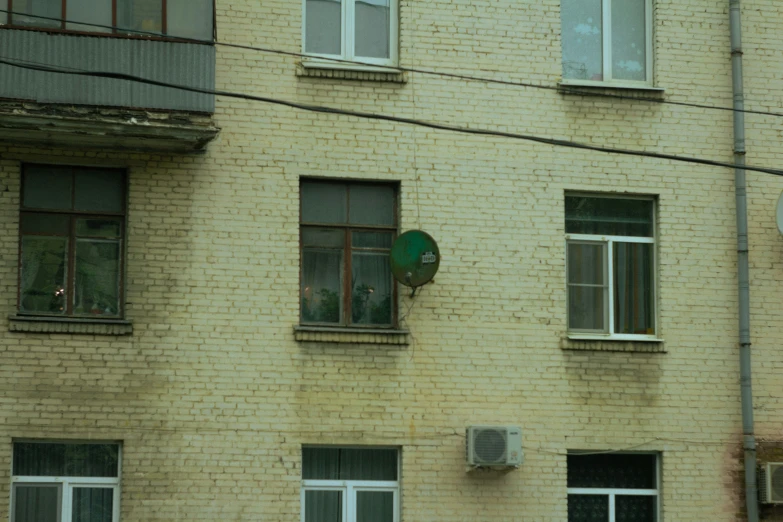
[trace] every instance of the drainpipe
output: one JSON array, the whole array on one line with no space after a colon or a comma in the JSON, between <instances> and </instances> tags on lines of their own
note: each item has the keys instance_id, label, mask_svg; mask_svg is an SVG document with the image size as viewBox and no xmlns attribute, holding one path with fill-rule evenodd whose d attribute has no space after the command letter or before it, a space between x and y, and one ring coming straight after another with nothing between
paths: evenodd
<instances>
[{"instance_id":1,"label":"drainpipe","mask_svg":"<svg viewBox=\"0 0 783 522\"><path fill-rule=\"evenodd\" d=\"M735 187L737 230L737 246L739 338L741 391L741 400L745 477L745 491L748 522L759 522L756 474L756 443L754 433L753 406L751 382L751 368L750 313L747 204L745 170L741 167L745 166L745 152L744 96L743 85L740 0L729 0L733 98L734 163L739 167L735 169Z\"/></svg>"}]
</instances>

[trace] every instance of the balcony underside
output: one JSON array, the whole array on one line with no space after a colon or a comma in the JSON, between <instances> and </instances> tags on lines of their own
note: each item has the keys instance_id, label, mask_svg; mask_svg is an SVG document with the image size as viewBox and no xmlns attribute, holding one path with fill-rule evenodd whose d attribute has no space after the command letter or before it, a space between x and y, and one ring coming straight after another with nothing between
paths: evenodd
<instances>
[{"instance_id":1,"label":"balcony underside","mask_svg":"<svg viewBox=\"0 0 783 522\"><path fill-rule=\"evenodd\" d=\"M0 102L0 142L45 146L183 153L191 153L203 151L208 143L216 137L219 131L213 124L210 115L173 111L161 112L129 109L76 106L19 102Z\"/></svg>"}]
</instances>

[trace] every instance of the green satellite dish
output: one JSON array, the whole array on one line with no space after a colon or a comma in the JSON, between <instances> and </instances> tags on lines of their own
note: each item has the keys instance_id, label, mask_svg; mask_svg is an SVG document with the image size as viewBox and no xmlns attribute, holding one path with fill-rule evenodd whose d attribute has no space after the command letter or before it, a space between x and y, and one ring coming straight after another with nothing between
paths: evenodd
<instances>
[{"instance_id":1,"label":"green satellite dish","mask_svg":"<svg viewBox=\"0 0 783 522\"><path fill-rule=\"evenodd\" d=\"M402 234L396 239L391 248L390 261L392 273L396 280L407 286L415 288L423 285L431 280L437 272L440 261L439 249L434 239L428 234L420 230L411 230Z\"/></svg>"}]
</instances>

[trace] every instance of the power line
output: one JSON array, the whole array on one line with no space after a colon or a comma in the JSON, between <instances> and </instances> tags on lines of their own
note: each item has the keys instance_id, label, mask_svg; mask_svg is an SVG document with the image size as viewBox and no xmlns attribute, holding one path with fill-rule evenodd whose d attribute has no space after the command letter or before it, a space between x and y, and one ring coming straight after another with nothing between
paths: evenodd
<instances>
[{"instance_id":1,"label":"power line","mask_svg":"<svg viewBox=\"0 0 783 522\"><path fill-rule=\"evenodd\" d=\"M453 73L434 70L400 66L379 65L373 64L373 69L382 69L392 72L406 72L462 80L517 87L540 89L581 96L609 98L687 107L778 117L783 117L783 113L703 104L660 99L647 96L633 96L616 93L586 91L565 85L555 86L477 76L459 73ZM312 58L311 55L291 51L217 41L192 38L168 37L173 40L191 43L220 46L300 58ZM76 20L38 15L24 14L25 17L76 24L98 28L127 31L127 34L157 37L166 36L156 32L124 29L118 26L75 21ZM351 65L368 65L361 62L339 58L318 56L318 60ZM9 10L0 9L0 13L12 14Z\"/></svg>"},{"instance_id":2,"label":"power line","mask_svg":"<svg viewBox=\"0 0 783 522\"><path fill-rule=\"evenodd\" d=\"M14 67L42 72L122 80L198 93L267 103L312 112L357 117L357 118L413 125L438 130L468 134L509 138L569 148L640 157L662 159L680 162L745 170L783 176L783 170L724 162L700 158L634 150L605 147L565 140L486 129L479 129L384 114L347 110L323 106L304 104L280 99L226 91L200 88L169 83L121 73L92 71L67 70L29 61L25 64L8 60L7 57L0 56L0 63Z\"/></svg>"}]
</instances>

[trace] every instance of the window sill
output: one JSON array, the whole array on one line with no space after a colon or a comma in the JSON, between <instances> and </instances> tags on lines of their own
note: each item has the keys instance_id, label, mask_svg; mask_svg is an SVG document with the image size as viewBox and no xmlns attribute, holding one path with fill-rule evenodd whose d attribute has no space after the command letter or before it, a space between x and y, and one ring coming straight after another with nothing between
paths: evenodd
<instances>
[{"instance_id":1,"label":"window sill","mask_svg":"<svg viewBox=\"0 0 783 522\"><path fill-rule=\"evenodd\" d=\"M561 339L561 349L569 351L595 351L618 352L649 353L667 353L663 339L647 337L633 338L614 338L606 336L596 336L572 334Z\"/></svg>"},{"instance_id":2,"label":"window sill","mask_svg":"<svg viewBox=\"0 0 783 522\"><path fill-rule=\"evenodd\" d=\"M337 328L317 326L298 326L293 327L295 340L301 342L318 342L337 343L372 344L409 345L410 332L406 330L384 329L371 329Z\"/></svg>"},{"instance_id":3,"label":"window sill","mask_svg":"<svg viewBox=\"0 0 783 522\"><path fill-rule=\"evenodd\" d=\"M650 99L659 100L664 99L665 89L642 84L605 83L601 82L581 81L565 80L558 83L558 93L566 95L578 95L585 96L594 95L613 94L619 96L641 99Z\"/></svg>"},{"instance_id":4,"label":"window sill","mask_svg":"<svg viewBox=\"0 0 783 522\"><path fill-rule=\"evenodd\" d=\"M385 82L402 84L407 82L407 77L404 72L390 67L381 67L368 64L333 62L325 60L311 59L304 59L297 68L297 77L344 79L351 80Z\"/></svg>"},{"instance_id":5,"label":"window sill","mask_svg":"<svg viewBox=\"0 0 783 522\"><path fill-rule=\"evenodd\" d=\"M115 336L131 335L133 331L132 322L127 320L113 319L89 319L10 315L9 320L9 331L13 332L36 333L55 333L78 334L106 335Z\"/></svg>"}]
</instances>

